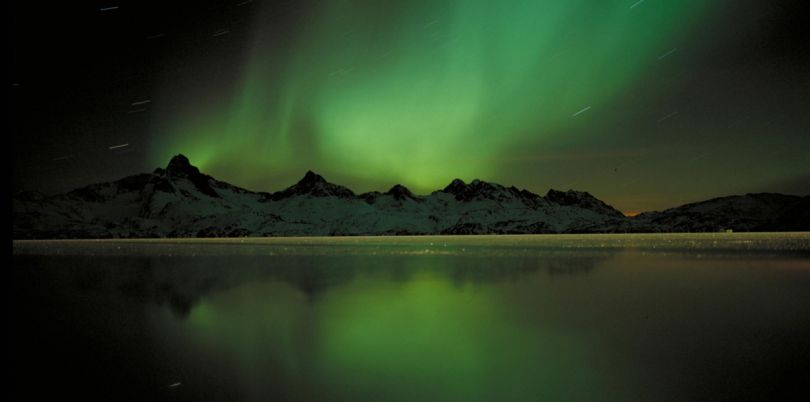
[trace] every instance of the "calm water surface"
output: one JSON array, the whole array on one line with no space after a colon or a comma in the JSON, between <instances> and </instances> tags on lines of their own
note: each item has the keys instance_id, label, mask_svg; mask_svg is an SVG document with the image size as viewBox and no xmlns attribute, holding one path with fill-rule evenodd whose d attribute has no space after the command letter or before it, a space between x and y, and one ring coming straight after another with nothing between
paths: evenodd
<instances>
[{"instance_id":1,"label":"calm water surface","mask_svg":"<svg viewBox=\"0 0 810 402\"><path fill-rule=\"evenodd\" d=\"M718 235L673 235L325 238L297 239L13 242L14 385L18 400L359 401L671 401L810 400L810 234L726 234Z\"/></svg>"}]
</instances>

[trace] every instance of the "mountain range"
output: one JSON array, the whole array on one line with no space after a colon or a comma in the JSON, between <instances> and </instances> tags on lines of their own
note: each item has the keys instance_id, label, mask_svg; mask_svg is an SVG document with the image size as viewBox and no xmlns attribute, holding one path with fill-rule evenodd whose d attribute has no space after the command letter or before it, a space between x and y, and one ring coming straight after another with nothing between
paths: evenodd
<instances>
[{"instance_id":1,"label":"mountain range","mask_svg":"<svg viewBox=\"0 0 810 402\"><path fill-rule=\"evenodd\" d=\"M177 155L163 168L111 182L90 185L62 194L49 196L36 192L20 193L13 197L13 235L16 239L286 236L480 234L591 233L752 231L810 231L810 197L767 193L723 197L629 217L586 192L549 190L544 197L526 190L478 180L469 183L456 179L444 188L427 195L416 195L400 184L386 191L357 194L346 187L326 181L322 176L309 170L297 184L273 193L250 191L216 179L201 172L183 155Z\"/></svg>"}]
</instances>

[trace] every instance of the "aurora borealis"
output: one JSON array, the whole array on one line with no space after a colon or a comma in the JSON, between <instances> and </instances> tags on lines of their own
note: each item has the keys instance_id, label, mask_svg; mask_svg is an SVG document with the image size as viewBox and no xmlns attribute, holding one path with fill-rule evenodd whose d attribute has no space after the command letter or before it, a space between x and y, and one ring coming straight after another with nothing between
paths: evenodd
<instances>
[{"instance_id":1,"label":"aurora borealis","mask_svg":"<svg viewBox=\"0 0 810 402\"><path fill-rule=\"evenodd\" d=\"M588 105L606 101L636 76L643 67L685 23L680 17L692 18L702 1L658 7L645 18L609 3L594 6L592 1L527 2L516 1L506 4L484 1L406 2L393 6L385 2L335 2L310 10L293 29L292 51L281 64L275 29L263 29L270 18L261 15L243 77L230 104L213 116L182 115L165 129L172 134L157 139L155 164L171 157L173 150L182 149L201 166L249 177L256 171L280 170L293 163L295 172L315 166L320 170L361 180L407 183L417 190L430 191L445 185L454 176L496 178L497 161L515 144L529 144L558 136L575 121L570 114ZM241 169L232 165L246 152L251 163ZM304 152L295 152L306 140Z\"/></svg>"},{"instance_id":2,"label":"aurora borealis","mask_svg":"<svg viewBox=\"0 0 810 402\"><path fill-rule=\"evenodd\" d=\"M18 5L15 50L15 188L57 191L155 168L179 152L215 178L255 190L277 190L294 183L310 168L357 191L383 190L398 182L421 194L443 187L454 178L488 180L544 193L548 188L587 190L626 212L659 209L702 198L755 191L807 192L810 140L808 53L793 3L679 0L436 1L215 2L189 7L123 3L115 10L84 9L76 11L91 23L76 39L81 56L65 70L42 79L33 46L61 44L48 35L26 36L34 12ZM131 106L144 99L151 101L141 110ZM109 148L127 143L125 150Z\"/></svg>"}]
</instances>

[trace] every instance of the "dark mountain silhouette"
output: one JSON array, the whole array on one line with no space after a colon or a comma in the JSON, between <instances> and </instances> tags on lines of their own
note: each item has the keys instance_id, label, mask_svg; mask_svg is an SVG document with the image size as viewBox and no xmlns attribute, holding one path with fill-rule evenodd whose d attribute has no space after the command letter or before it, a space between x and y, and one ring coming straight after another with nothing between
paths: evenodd
<instances>
[{"instance_id":1,"label":"dark mountain silhouette","mask_svg":"<svg viewBox=\"0 0 810 402\"><path fill-rule=\"evenodd\" d=\"M340 198L349 199L356 196L352 191L345 187L327 182L323 177L311 171L307 171L304 177L298 183L282 191L275 193L270 197L274 200L278 200L298 196L329 197L331 196Z\"/></svg>"},{"instance_id":2,"label":"dark mountain silhouette","mask_svg":"<svg viewBox=\"0 0 810 402\"><path fill-rule=\"evenodd\" d=\"M577 206L583 208L595 211L600 213L617 217L624 217L622 213L611 206L596 198L587 192L569 190L565 192L550 189L545 196L546 199L561 205Z\"/></svg>"},{"instance_id":3,"label":"dark mountain silhouette","mask_svg":"<svg viewBox=\"0 0 810 402\"><path fill-rule=\"evenodd\" d=\"M159 168L150 174L139 174L112 182L89 185L64 194L48 196L35 192L19 194L13 198L13 234L15 238L205 237L266 236L476 234L655 232L810 230L810 197L763 193L718 198L657 212L649 212L630 218L587 192L550 190L543 196L524 190L478 180L469 183L456 179L443 189L424 196L415 195L403 185L396 185L386 192L371 192L357 195L346 187L331 183L310 170L298 183L275 193L253 192L215 179L201 172L181 154L172 158L165 169Z\"/></svg>"},{"instance_id":4,"label":"dark mountain silhouette","mask_svg":"<svg viewBox=\"0 0 810 402\"><path fill-rule=\"evenodd\" d=\"M802 197L772 193L757 193L744 195L721 197L700 202L692 203L658 212L646 212L636 217L640 225L635 226L642 230L653 230L658 227L666 227L673 231L681 232L688 231L694 232L713 231L719 228L737 231L793 231L810 229L810 196Z\"/></svg>"},{"instance_id":5,"label":"dark mountain silhouette","mask_svg":"<svg viewBox=\"0 0 810 402\"><path fill-rule=\"evenodd\" d=\"M384 194L392 196L395 199L401 201L408 199L417 200L410 190L403 186L398 184L396 184Z\"/></svg>"},{"instance_id":6,"label":"dark mountain silhouette","mask_svg":"<svg viewBox=\"0 0 810 402\"><path fill-rule=\"evenodd\" d=\"M187 157L181 154L172 158L165 170L158 168L154 173L160 176L179 177L185 177L190 181L198 191L210 197L219 198L219 195L210 187L209 182L212 178L209 176L201 174L198 168L191 165Z\"/></svg>"}]
</instances>

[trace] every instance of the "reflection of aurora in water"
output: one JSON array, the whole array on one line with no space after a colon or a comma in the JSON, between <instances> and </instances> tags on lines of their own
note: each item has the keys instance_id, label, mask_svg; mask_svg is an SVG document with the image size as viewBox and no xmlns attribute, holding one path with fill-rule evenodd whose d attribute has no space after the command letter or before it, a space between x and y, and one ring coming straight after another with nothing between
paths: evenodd
<instances>
[{"instance_id":1,"label":"reflection of aurora in water","mask_svg":"<svg viewBox=\"0 0 810 402\"><path fill-rule=\"evenodd\" d=\"M397 283L407 283L415 277L427 273L458 288L472 285L503 281L516 281L527 275L543 272L553 275L570 275L590 272L599 262L610 257L614 252L603 251L567 258L561 253L551 253L541 259L534 257L505 257L502 264L493 267L490 261L479 256L376 256L279 256L271 258L252 256L210 256L202 258L187 256L130 258L126 257L68 257L68 266L86 266L89 270L82 274L114 282L99 283L92 286L118 289L127 296L143 301L165 305L181 318L187 316L197 304L209 294L257 281L278 281L287 283L311 299L317 299L320 294L332 288L345 285L360 277L371 277ZM104 273L109 266L115 266L117 270L115 277ZM55 257L61 261L66 261L65 257Z\"/></svg>"},{"instance_id":2,"label":"reflection of aurora in water","mask_svg":"<svg viewBox=\"0 0 810 402\"><path fill-rule=\"evenodd\" d=\"M773 235L757 234L740 243L738 234L695 244L695 236L628 236L552 236L338 239L278 239L195 241L15 242L15 327L22 331L15 349L22 385L48 377L54 387L25 387L38 396L59 388L61 394L100 396L109 392L137 400L173 399L204 400L522 400L656 400L668 398L705 401L719 395L764 401L777 395L781 401L805 387L802 379L810 330L804 318L809 307L805 292L810 283L806 248L795 249L807 236L785 235L781 244ZM600 238L603 248L583 247Z\"/></svg>"},{"instance_id":3,"label":"reflection of aurora in water","mask_svg":"<svg viewBox=\"0 0 810 402\"><path fill-rule=\"evenodd\" d=\"M427 274L461 289L465 286L499 282L519 281L540 272L550 276L586 274L618 255L641 252L673 253L684 259L712 256L723 258L746 256L753 258L788 255L807 256L806 241L801 234L786 234L780 237L767 234L746 234L744 239L733 236L714 237L701 234L677 235L605 235L477 236L283 238L117 241L97 244L80 241L56 242L28 242L17 245L15 252L21 255L60 255L40 258L68 261L67 265L87 267L81 275L114 282L91 286L118 289L129 297L170 307L180 317L184 317L208 294L256 281L278 281L290 284L309 299L317 299L320 293L364 277L405 284L415 276ZM108 266L118 267L113 277L106 272Z\"/></svg>"}]
</instances>

